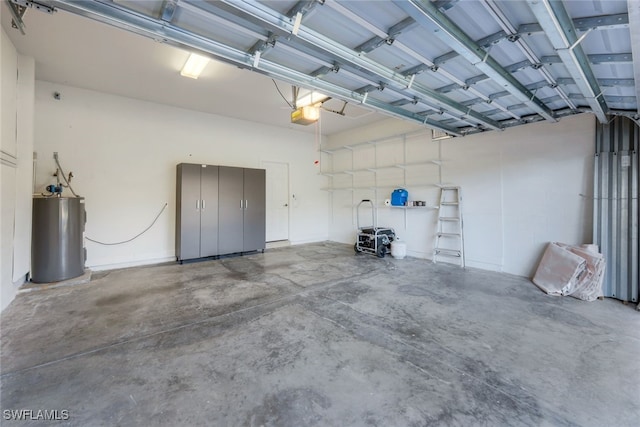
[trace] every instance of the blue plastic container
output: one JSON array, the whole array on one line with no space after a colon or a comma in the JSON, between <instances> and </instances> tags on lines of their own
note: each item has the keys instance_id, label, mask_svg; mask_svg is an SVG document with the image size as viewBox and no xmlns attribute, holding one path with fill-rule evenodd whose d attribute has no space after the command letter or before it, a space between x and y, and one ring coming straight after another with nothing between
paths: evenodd
<instances>
[{"instance_id":1,"label":"blue plastic container","mask_svg":"<svg viewBox=\"0 0 640 427\"><path fill-rule=\"evenodd\" d=\"M403 189L396 189L392 192L391 197L391 205L394 206L405 206L408 199L408 194L407 190Z\"/></svg>"}]
</instances>

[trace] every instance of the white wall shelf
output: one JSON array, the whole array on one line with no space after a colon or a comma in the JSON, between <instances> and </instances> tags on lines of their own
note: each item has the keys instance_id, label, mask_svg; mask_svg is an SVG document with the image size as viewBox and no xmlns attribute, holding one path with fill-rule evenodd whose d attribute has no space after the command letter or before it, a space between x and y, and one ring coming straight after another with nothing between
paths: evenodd
<instances>
[{"instance_id":1,"label":"white wall shelf","mask_svg":"<svg viewBox=\"0 0 640 427\"><path fill-rule=\"evenodd\" d=\"M375 173L381 170L398 169L405 169L410 167L421 166L425 166L436 165L440 166L442 162L434 159L421 162L403 163L391 165L386 165L367 168L353 169L349 169L334 171L325 171L321 172L321 175L330 176L345 174L354 175L352 174L366 172Z\"/></svg>"},{"instance_id":2,"label":"white wall shelf","mask_svg":"<svg viewBox=\"0 0 640 427\"><path fill-rule=\"evenodd\" d=\"M342 169L321 171L320 174L330 178L330 186L322 190L330 192L365 190L374 190L373 199L378 200L378 191L386 192L397 188L426 189L440 186L442 161L438 150L438 158L429 158L419 161L408 161L407 144L407 134L400 137L384 138L379 140L362 142L329 149L320 149L321 153L328 154L329 162L322 163L331 165L328 169L333 169L335 159L334 154L343 151L351 152L351 168L344 168L344 164ZM434 184L433 179L423 180L413 183L408 182L407 175L413 168L438 166L438 179ZM401 143L402 155L402 162L390 164L379 164L378 159L382 157L386 160L384 149L386 141L395 144ZM356 158L355 149L359 147L370 147L374 150L368 166L355 168ZM383 174L379 174L380 171L389 171L395 169L403 170L403 177L399 180L403 183L388 184L389 180ZM373 186L356 186L359 179L373 180ZM351 187L345 187L344 176L351 176ZM343 177L340 183L334 181L334 177ZM373 174L370 177L361 174ZM339 187L333 187L336 183ZM410 207L414 208L425 208L423 207Z\"/></svg>"},{"instance_id":3,"label":"white wall shelf","mask_svg":"<svg viewBox=\"0 0 640 427\"><path fill-rule=\"evenodd\" d=\"M440 208L437 206L396 206L390 205L392 206L387 206L385 205L384 207L392 209L409 210L435 210Z\"/></svg>"},{"instance_id":4,"label":"white wall shelf","mask_svg":"<svg viewBox=\"0 0 640 427\"><path fill-rule=\"evenodd\" d=\"M345 191L366 190L375 190L380 188L381 187L368 186L366 187L329 187L321 188L322 191L334 192L339 191ZM396 188L398 187L393 187Z\"/></svg>"},{"instance_id":5,"label":"white wall shelf","mask_svg":"<svg viewBox=\"0 0 640 427\"><path fill-rule=\"evenodd\" d=\"M442 160L426 160L428 161L420 162L416 162L399 164L395 165L395 167L403 169L408 167L417 166L438 165L438 166L442 164Z\"/></svg>"},{"instance_id":6,"label":"white wall shelf","mask_svg":"<svg viewBox=\"0 0 640 427\"><path fill-rule=\"evenodd\" d=\"M360 142L353 144L349 144L339 147L333 148L321 149L320 151L327 154L332 154L339 151L346 150L352 150L355 148L370 145L368 146L373 146L389 141L396 140L399 138L405 138L409 136L427 135L431 140L431 130L419 130L419 131L401 134L402 135L393 135L389 136L379 139Z\"/></svg>"},{"instance_id":7,"label":"white wall shelf","mask_svg":"<svg viewBox=\"0 0 640 427\"><path fill-rule=\"evenodd\" d=\"M351 196L351 212L355 222L356 206L362 198L369 198L374 201L375 209L382 208L398 228L407 229L407 223L414 220L419 221L419 227L424 229L424 221L430 221L430 215L440 207L433 205L433 190L438 188L442 175L442 164L440 142L431 149L420 148L420 144L431 144L431 134L422 133L413 135L407 134L384 139L357 143L335 148L321 150L326 160L323 164L326 170L321 171L322 175L329 177L328 188L323 189L330 194L331 211L344 209L349 207L342 204ZM425 200L431 202L430 206L386 206L381 202L391 197L393 190L403 188L414 194L415 200ZM402 217L404 221L396 214L389 214L393 212L403 212Z\"/></svg>"}]
</instances>

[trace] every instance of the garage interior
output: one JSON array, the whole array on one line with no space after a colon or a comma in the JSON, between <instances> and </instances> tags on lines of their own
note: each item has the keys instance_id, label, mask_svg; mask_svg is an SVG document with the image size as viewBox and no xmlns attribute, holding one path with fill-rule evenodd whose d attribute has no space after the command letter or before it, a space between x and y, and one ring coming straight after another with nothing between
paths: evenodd
<instances>
[{"instance_id":1,"label":"garage interior","mask_svg":"<svg viewBox=\"0 0 640 427\"><path fill-rule=\"evenodd\" d=\"M633 1L469 0L325 1L47 1L10 0L1 3L2 211L0 402L3 424L49 421L62 425L249 425L254 426L417 425L636 425L640 415L640 319L638 315L638 174L640 50L640 4ZM550 242L597 246L606 263L596 301L547 295L532 281ZM81 202L77 252L65 244L43 244L37 202ZM364 228L378 225L394 229L393 256L359 253ZM80 273L51 281L56 258L66 270L69 250L80 259ZM222 176L234 173L244 179L230 209ZM200 178L195 207L182 171L195 170ZM196 77L183 67L193 53L209 59ZM459 234L441 229L451 205L457 206ZM215 175L213 196L205 194L205 173ZM405 206L394 203L399 188L409 193ZM253 173L266 177L260 184L246 184ZM195 235L186 212L197 212ZM446 191L455 191L461 200L442 200ZM205 212L214 214L213 227L205 227ZM372 210L357 208L362 200L371 200ZM258 209L258 225L246 221Z\"/></svg>"}]
</instances>

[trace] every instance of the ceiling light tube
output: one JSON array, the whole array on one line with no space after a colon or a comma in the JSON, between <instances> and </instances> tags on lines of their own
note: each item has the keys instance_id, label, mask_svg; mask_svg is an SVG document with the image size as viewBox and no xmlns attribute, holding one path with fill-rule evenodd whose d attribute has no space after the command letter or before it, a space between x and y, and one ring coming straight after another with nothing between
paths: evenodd
<instances>
[{"instance_id":1,"label":"ceiling light tube","mask_svg":"<svg viewBox=\"0 0 640 427\"><path fill-rule=\"evenodd\" d=\"M197 79L204 69L208 63L210 59L207 57L199 55L192 53L184 65L180 73L183 76L188 77L193 79Z\"/></svg>"}]
</instances>

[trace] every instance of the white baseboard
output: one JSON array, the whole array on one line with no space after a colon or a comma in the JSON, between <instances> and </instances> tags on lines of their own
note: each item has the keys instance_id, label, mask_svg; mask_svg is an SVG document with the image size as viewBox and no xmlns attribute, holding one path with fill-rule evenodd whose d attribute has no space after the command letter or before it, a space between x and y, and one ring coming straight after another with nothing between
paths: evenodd
<instances>
[{"instance_id":1,"label":"white baseboard","mask_svg":"<svg viewBox=\"0 0 640 427\"><path fill-rule=\"evenodd\" d=\"M296 240L292 240L290 241L291 245L297 245L311 243L323 242L328 240L329 239L325 236L321 236L321 237L312 238Z\"/></svg>"},{"instance_id":2,"label":"white baseboard","mask_svg":"<svg viewBox=\"0 0 640 427\"><path fill-rule=\"evenodd\" d=\"M280 241L266 242L266 249L278 248L283 247L291 246L291 242L288 240L282 240Z\"/></svg>"},{"instance_id":3,"label":"white baseboard","mask_svg":"<svg viewBox=\"0 0 640 427\"><path fill-rule=\"evenodd\" d=\"M414 258L424 259L431 260L432 258L432 252L428 253L415 251L407 250L407 255Z\"/></svg>"},{"instance_id":4,"label":"white baseboard","mask_svg":"<svg viewBox=\"0 0 640 427\"><path fill-rule=\"evenodd\" d=\"M167 257L144 260L131 261L127 262L109 264L97 265L88 265L87 268L89 268L93 271L101 271L118 269L149 265L165 263L169 262L176 261L176 256Z\"/></svg>"},{"instance_id":5,"label":"white baseboard","mask_svg":"<svg viewBox=\"0 0 640 427\"><path fill-rule=\"evenodd\" d=\"M503 272L503 266L499 264L476 261L475 260L466 258L465 261L465 265L468 267L476 268L489 271Z\"/></svg>"}]
</instances>

